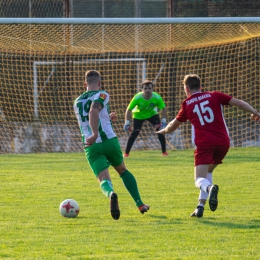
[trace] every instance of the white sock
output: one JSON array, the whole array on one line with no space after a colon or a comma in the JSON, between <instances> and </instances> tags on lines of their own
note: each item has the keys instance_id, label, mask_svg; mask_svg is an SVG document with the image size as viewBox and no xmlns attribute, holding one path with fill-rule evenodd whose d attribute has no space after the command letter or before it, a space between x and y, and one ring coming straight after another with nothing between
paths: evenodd
<instances>
[{"instance_id":1,"label":"white sock","mask_svg":"<svg viewBox=\"0 0 260 260\"><path fill-rule=\"evenodd\" d=\"M207 178L212 185L213 182L213 177L212 172L208 172L207 177Z\"/></svg>"},{"instance_id":2,"label":"white sock","mask_svg":"<svg viewBox=\"0 0 260 260\"><path fill-rule=\"evenodd\" d=\"M208 193L201 190L200 189L199 198L198 200L200 201L201 199L206 200L207 200L208 194Z\"/></svg>"},{"instance_id":3,"label":"white sock","mask_svg":"<svg viewBox=\"0 0 260 260\"><path fill-rule=\"evenodd\" d=\"M200 178L202 177L198 178L197 178L195 182L195 186L201 190L207 193L208 193L208 189L207 191L208 186L211 186L211 184L208 179L204 178Z\"/></svg>"},{"instance_id":4,"label":"white sock","mask_svg":"<svg viewBox=\"0 0 260 260\"><path fill-rule=\"evenodd\" d=\"M207 200L208 194L208 193L201 190L200 191L199 196L199 200L203 199L206 200ZM208 172L207 176L207 180L212 184L212 178L213 180L212 176L212 172ZM201 206L200 203L199 206Z\"/></svg>"}]
</instances>

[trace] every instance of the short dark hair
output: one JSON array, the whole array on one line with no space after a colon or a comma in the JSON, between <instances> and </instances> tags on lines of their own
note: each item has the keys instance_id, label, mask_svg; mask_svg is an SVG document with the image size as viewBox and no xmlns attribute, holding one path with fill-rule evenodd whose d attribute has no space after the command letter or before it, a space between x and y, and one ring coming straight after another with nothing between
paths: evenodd
<instances>
[{"instance_id":1,"label":"short dark hair","mask_svg":"<svg viewBox=\"0 0 260 260\"><path fill-rule=\"evenodd\" d=\"M143 80L141 87L142 85L142 89L144 86L151 85L152 85L152 89L154 86L153 82L147 79L144 81Z\"/></svg>"},{"instance_id":2,"label":"short dark hair","mask_svg":"<svg viewBox=\"0 0 260 260\"><path fill-rule=\"evenodd\" d=\"M188 89L194 90L199 89L201 85L200 81L200 77L196 74L189 74L184 77L183 84L188 87L190 88Z\"/></svg>"},{"instance_id":3,"label":"short dark hair","mask_svg":"<svg viewBox=\"0 0 260 260\"><path fill-rule=\"evenodd\" d=\"M85 81L88 83L86 84L91 84L96 83L101 80L101 77L99 72L95 70L90 70L86 72L85 77Z\"/></svg>"}]
</instances>

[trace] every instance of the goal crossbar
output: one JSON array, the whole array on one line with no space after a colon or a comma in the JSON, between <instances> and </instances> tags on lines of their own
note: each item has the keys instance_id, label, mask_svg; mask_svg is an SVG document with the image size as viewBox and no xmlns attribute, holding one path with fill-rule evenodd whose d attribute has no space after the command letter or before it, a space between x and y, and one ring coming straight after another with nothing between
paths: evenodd
<instances>
[{"instance_id":1,"label":"goal crossbar","mask_svg":"<svg viewBox=\"0 0 260 260\"><path fill-rule=\"evenodd\" d=\"M0 18L0 24L196 24L217 23L260 23L260 17L203 17L199 18L197 17L195 18Z\"/></svg>"}]
</instances>

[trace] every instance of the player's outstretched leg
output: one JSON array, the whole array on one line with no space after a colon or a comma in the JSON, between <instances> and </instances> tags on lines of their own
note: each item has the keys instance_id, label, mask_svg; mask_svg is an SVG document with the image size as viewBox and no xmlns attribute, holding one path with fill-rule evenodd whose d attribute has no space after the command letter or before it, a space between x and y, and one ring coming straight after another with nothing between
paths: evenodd
<instances>
[{"instance_id":1,"label":"player's outstretched leg","mask_svg":"<svg viewBox=\"0 0 260 260\"><path fill-rule=\"evenodd\" d=\"M218 203L218 199L217 197L219 189L218 185L212 185L209 192L209 206L211 210L211 211L215 211L217 209Z\"/></svg>"},{"instance_id":2,"label":"player's outstretched leg","mask_svg":"<svg viewBox=\"0 0 260 260\"><path fill-rule=\"evenodd\" d=\"M120 212L118 204L118 198L117 194L113 192L110 197L110 205L111 217L112 215L113 219L118 220L120 217Z\"/></svg>"},{"instance_id":3,"label":"player's outstretched leg","mask_svg":"<svg viewBox=\"0 0 260 260\"><path fill-rule=\"evenodd\" d=\"M140 212L143 214L149 210L150 206L143 203L140 196L136 180L132 173L131 173L127 170L120 175L120 176L126 188L134 200Z\"/></svg>"},{"instance_id":4,"label":"player's outstretched leg","mask_svg":"<svg viewBox=\"0 0 260 260\"><path fill-rule=\"evenodd\" d=\"M204 212L204 207L202 206L197 206L197 207L194 212L189 216L191 217L202 217Z\"/></svg>"}]
</instances>

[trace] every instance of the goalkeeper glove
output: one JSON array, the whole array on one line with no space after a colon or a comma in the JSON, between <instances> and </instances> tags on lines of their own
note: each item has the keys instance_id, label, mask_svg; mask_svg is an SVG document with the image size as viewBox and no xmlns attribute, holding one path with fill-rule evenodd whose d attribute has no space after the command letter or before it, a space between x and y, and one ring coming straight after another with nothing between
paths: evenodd
<instances>
[{"instance_id":1,"label":"goalkeeper glove","mask_svg":"<svg viewBox=\"0 0 260 260\"><path fill-rule=\"evenodd\" d=\"M164 129L167 125L166 120L166 118L162 118L161 123L160 130Z\"/></svg>"},{"instance_id":2,"label":"goalkeeper glove","mask_svg":"<svg viewBox=\"0 0 260 260\"><path fill-rule=\"evenodd\" d=\"M132 131L131 127L130 122L129 120L126 120L124 126L125 127L123 127L126 132L131 132Z\"/></svg>"}]
</instances>

